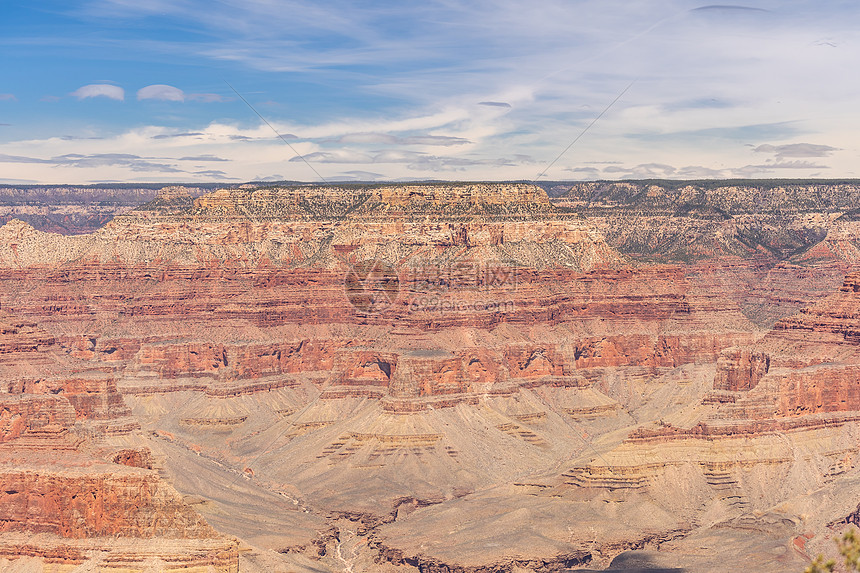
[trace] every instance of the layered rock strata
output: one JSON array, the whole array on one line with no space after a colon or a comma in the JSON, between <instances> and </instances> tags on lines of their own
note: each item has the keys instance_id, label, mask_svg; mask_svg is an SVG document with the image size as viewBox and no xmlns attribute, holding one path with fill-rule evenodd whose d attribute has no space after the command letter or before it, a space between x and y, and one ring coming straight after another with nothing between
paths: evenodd
<instances>
[{"instance_id":1,"label":"layered rock strata","mask_svg":"<svg viewBox=\"0 0 860 573\"><path fill-rule=\"evenodd\" d=\"M805 535L804 540L828 533L825 527L849 514L850 491L857 479L857 435L860 418L860 389L858 382L860 351L854 324L860 304L858 276L850 273L837 293L776 324L775 328L755 344L725 349L719 358L712 385L701 404L660 420L658 424L642 424L615 448L565 472L566 483L577 488L628 492L656 499L670 508L674 502L658 492L681 477L687 488L699 481L717 497L701 499L702 507L723 519L726 528L767 513L792 525L780 535Z\"/></svg>"},{"instance_id":2,"label":"layered rock strata","mask_svg":"<svg viewBox=\"0 0 860 573\"><path fill-rule=\"evenodd\" d=\"M0 335L0 376L4 382L0 395L0 555L9 562L30 558L61 571L98 561L104 568L139 572L152 565L143 561L156 559L169 571L238 571L237 543L218 534L154 471L147 449L127 449L111 454L115 449L111 440L133 440L138 425L117 389L116 378L109 367L98 369L70 356L54 337L29 322L3 314ZM173 549L159 544L168 539ZM124 541L113 543L118 536Z\"/></svg>"},{"instance_id":3,"label":"layered rock strata","mask_svg":"<svg viewBox=\"0 0 860 573\"><path fill-rule=\"evenodd\" d=\"M777 356L737 299L711 287L717 279L748 272L738 256L689 266L635 262L609 245L593 222L554 206L538 188L523 184L440 184L402 186L251 188L218 191L195 199L171 189L141 209L124 214L91 235L60 238L12 221L0 229L0 306L11 314L0 360L0 377L7 392L46 399L37 406L20 397L0 426L12 444L40 440L38 431L61 433L55 467L89 456L76 483L89 492L88 479L109 485L108 502L59 508L74 516L93 507L122 507L130 490L148 504L123 511L135 536L172 546L179 528L198 533L199 551L222 542L156 478L160 470L217 528L288 556L301 554L341 570L370 556L382 567L558 570L566 566L602 563L624 549L659 545L689 532L714 515L730 520L794 492L762 492L759 482L784 478L795 457L818 464L848 456L848 433L833 433L833 410L816 405L846 403L839 427L845 429L853 399L849 385L821 393L808 417L790 398L789 385L774 378L788 359ZM93 521L61 526L41 517L45 534L96 542L122 520L95 512ZM694 502L679 508L678 495L654 493L676 479ZM286 506L310 517L306 521L274 518L270 508ZM316 529L292 544L284 540L290 527ZM49 422L24 426L17 416L31 410ZM809 436L800 455L783 436ZM144 527L149 510L168 517L152 529ZM119 467L114 481L101 466L106 460ZM810 294L801 287L785 308ZM325 533L324 520L337 524L337 533ZM756 467L750 486L740 473ZM144 433L127 424L129 410ZM6 545L24 548L17 536ZM623 515L624 532L613 525Z\"/></svg>"}]
</instances>

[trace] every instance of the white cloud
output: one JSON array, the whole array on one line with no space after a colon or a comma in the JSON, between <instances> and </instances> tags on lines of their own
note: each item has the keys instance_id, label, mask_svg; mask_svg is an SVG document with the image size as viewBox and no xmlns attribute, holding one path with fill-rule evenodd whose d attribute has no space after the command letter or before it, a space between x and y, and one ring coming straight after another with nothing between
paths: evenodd
<instances>
[{"instance_id":1,"label":"white cloud","mask_svg":"<svg viewBox=\"0 0 860 573\"><path fill-rule=\"evenodd\" d=\"M407 169L447 170L479 178L529 178L541 170L516 157L527 153L542 167L559 154L635 76L641 79L547 173L546 178L563 178L594 162L619 161L639 173L679 177L689 174L731 174L733 169L801 170L781 158L826 157L827 175L851 176L860 116L855 107L860 77L843 71L856 68L860 34L856 33L860 5L827 6L813 2L714 4L692 0L546 0L535 8L520 0L407 3L395 8L370 3L252 0L241 2L86 0L77 10L87 19L119 22L113 46L151 59L199 63L202 71L217 59L255 70L252 101L280 104L266 109L265 116L303 152L323 164L385 164L382 175L398 177ZM154 155L146 145L185 150L178 157L209 154L234 160L224 171L253 175L275 173L298 179L313 175L301 161L287 162L294 155L265 128L243 128L221 124L175 124L175 130L153 129L149 141L127 151L143 156ZM141 18L168 21L196 33L178 37L122 38L122 24ZM228 101L216 93L189 93L165 84L142 88L137 98L187 102ZM181 80L189 91L219 91L219 84L201 73ZM219 108L219 115L246 124L257 119L240 105ZM792 142L826 141L832 153ZM397 146L418 153L412 157L391 153ZM241 157L259 170L247 171L237 161ZM262 152L264 157L245 156L245 151ZM10 147L8 154L25 155Z\"/></svg>"},{"instance_id":2,"label":"white cloud","mask_svg":"<svg viewBox=\"0 0 860 573\"><path fill-rule=\"evenodd\" d=\"M296 156L290 159L291 162L300 162L307 161L311 163L327 163L358 164L367 164L375 162L375 157L352 150L342 149L330 151L318 151L305 154L300 157Z\"/></svg>"},{"instance_id":3,"label":"white cloud","mask_svg":"<svg viewBox=\"0 0 860 573\"><path fill-rule=\"evenodd\" d=\"M120 101L123 101L125 93L122 87L109 84L89 84L79 88L70 94L80 100L88 98L103 97Z\"/></svg>"},{"instance_id":4,"label":"white cloud","mask_svg":"<svg viewBox=\"0 0 860 573\"><path fill-rule=\"evenodd\" d=\"M186 98L185 93L180 89L169 85L159 84L155 84L144 87L137 91L137 100L146 100L150 99L154 100L173 101L183 102Z\"/></svg>"},{"instance_id":5,"label":"white cloud","mask_svg":"<svg viewBox=\"0 0 860 573\"><path fill-rule=\"evenodd\" d=\"M571 131L551 133L559 147L550 147L552 153L540 154L549 147L543 141L534 154L511 153L512 149L534 150L534 142L522 135L509 136L504 130L506 123L486 122L453 108L439 114L394 118L377 125L386 131L368 132L356 128L361 122L349 121L309 125L272 123L279 132L297 134L290 139L293 150L277 139L265 123L248 127L216 122L203 127L192 126L193 131L157 126L136 128L117 135L103 134L102 139L59 137L0 143L4 175L13 178L59 183L95 182L100 180L173 181L210 181L216 179L255 180L262 174L278 174L277 180L319 181L316 175L295 153L300 153L326 180L438 178L503 180L533 178L547 162L570 142ZM814 169L831 178L850 171L852 154L833 152L826 163L775 159L756 161L762 154L736 141L730 154L722 154L717 162L689 145L640 151L636 146L620 150L618 143L625 144L625 138L595 138L573 151L542 179L572 179L752 177L795 172L805 176ZM435 133L449 133L470 141L460 145L440 145L432 138L421 146L421 137ZM842 135L833 138L831 148L848 148L856 135L847 127ZM818 148L793 148L787 142L782 151L811 153ZM606 122L601 128L614 134L620 120ZM522 146L511 143L511 139L524 141ZM404 149L403 140L415 143Z\"/></svg>"},{"instance_id":6,"label":"white cloud","mask_svg":"<svg viewBox=\"0 0 860 573\"><path fill-rule=\"evenodd\" d=\"M15 94L7 93L0 93L0 101L15 101L17 98L13 95Z\"/></svg>"},{"instance_id":7,"label":"white cloud","mask_svg":"<svg viewBox=\"0 0 860 573\"><path fill-rule=\"evenodd\" d=\"M613 164L600 169L593 167L580 167L566 170L573 173L573 179L584 180L609 179L715 179L731 177L750 178L765 176L772 176L782 170L827 170L827 166L806 161L797 160L793 161L775 161L769 160L764 164L748 165L733 167L726 167L717 169L698 165L689 165L682 167L676 167L670 164L652 163L629 166Z\"/></svg>"},{"instance_id":8,"label":"white cloud","mask_svg":"<svg viewBox=\"0 0 860 573\"><path fill-rule=\"evenodd\" d=\"M742 174L806 174L819 168L826 177L854 176L860 115L856 105L860 76L844 72L855 68L860 46L860 5L833 7L812 3L750 3L773 9L769 12L688 0L644 1L600 0L545 0L535 9L522 0L408 3L394 8L365 3L290 1L252 0L205 5L201 0L134 2L130 0L90 0L87 17L126 21L137 18L165 18L198 33L181 38L113 39L118 50L132 50L154 60L171 58L200 64L198 70L210 69L213 58L254 69L255 83L242 90L275 127L327 178L367 171L381 177L434 176L503 179L532 178L567 146L634 77L641 78L547 173L545 178L648 176L686 178ZM188 168L183 158L224 158L212 165L241 180L268 173L284 179L312 180L316 177L296 155L235 98L200 92L229 91L202 72L182 79L188 93L169 85L146 86L137 98L192 102L233 100L237 105L217 106L220 123L205 124L164 117L174 126L131 129L115 126L105 142L62 143L56 139L0 146L10 156L53 158L76 152L89 155L126 153ZM37 164L5 164L20 178L38 179ZM69 173L63 164L41 172L47 178ZM90 168L78 160L74 179ZM616 171L593 171L610 164L623 166ZM147 119L128 114L137 126ZM101 169L130 169L114 163Z\"/></svg>"}]
</instances>

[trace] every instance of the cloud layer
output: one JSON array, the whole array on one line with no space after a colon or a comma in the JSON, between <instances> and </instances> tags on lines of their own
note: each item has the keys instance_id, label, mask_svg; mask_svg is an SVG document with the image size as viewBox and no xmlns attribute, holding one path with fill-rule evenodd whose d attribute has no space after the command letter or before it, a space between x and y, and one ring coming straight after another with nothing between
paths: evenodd
<instances>
[{"instance_id":1,"label":"cloud layer","mask_svg":"<svg viewBox=\"0 0 860 573\"><path fill-rule=\"evenodd\" d=\"M124 89L118 86L109 84L89 84L81 87L70 94L80 100L91 98L103 97L123 102L125 95Z\"/></svg>"},{"instance_id":2,"label":"cloud layer","mask_svg":"<svg viewBox=\"0 0 860 573\"><path fill-rule=\"evenodd\" d=\"M754 151L760 153L769 153L774 154L777 159L792 158L827 157L833 153L840 150L838 148L827 145L804 143L795 143L791 144L778 145L764 144L757 146Z\"/></svg>"},{"instance_id":3,"label":"cloud layer","mask_svg":"<svg viewBox=\"0 0 860 573\"><path fill-rule=\"evenodd\" d=\"M571 146L547 172L545 178L797 176L856 177L859 76L847 72L860 64L860 4L751 0L740 5L709 4L692 0L546 0L537 7L522 0L409 1L390 5L335 0L323 4L309 0L250 0L243 2L89 0L50 14L32 8L33 26L16 26L0 43L15 62L0 96L0 123L16 124L0 132L0 154L36 160L4 161L10 179L81 181L181 175L198 179L218 175L205 165L236 179L274 176L297 180L317 178L296 152L327 177L532 179ZM638 81L577 141L579 135L634 78ZM257 111L296 148L294 153L257 115ZM229 79L249 105L232 95L222 78Z\"/></svg>"}]
</instances>

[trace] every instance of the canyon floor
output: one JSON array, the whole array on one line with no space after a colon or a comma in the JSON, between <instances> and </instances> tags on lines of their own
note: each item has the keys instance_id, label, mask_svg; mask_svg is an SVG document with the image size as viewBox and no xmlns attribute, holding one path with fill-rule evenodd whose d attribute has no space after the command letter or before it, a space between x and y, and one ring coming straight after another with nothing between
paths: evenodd
<instances>
[{"instance_id":1,"label":"canyon floor","mask_svg":"<svg viewBox=\"0 0 860 573\"><path fill-rule=\"evenodd\" d=\"M448 183L327 186L244 186L207 192L170 186L139 207L62 208L76 214L75 234L56 234L57 218L12 219L0 228L0 570L20 572L347 572L506 573L607 570L800 572L817 553L835 556L834 538L860 520L860 216L860 183L832 181L650 182L530 183Z\"/></svg>"}]
</instances>

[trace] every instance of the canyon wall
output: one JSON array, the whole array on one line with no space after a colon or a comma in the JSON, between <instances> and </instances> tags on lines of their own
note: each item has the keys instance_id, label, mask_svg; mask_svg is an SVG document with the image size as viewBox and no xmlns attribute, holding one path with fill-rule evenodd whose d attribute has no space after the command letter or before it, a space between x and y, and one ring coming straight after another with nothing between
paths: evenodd
<instances>
[{"instance_id":1,"label":"canyon wall","mask_svg":"<svg viewBox=\"0 0 860 573\"><path fill-rule=\"evenodd\" d=\"M800 192L735 188L718 191L582 184L556 202L533 184L443 184L226 188L200 196L172 187L87 235L59 236L14 220L0 227L0 444L3 458L0 557L53 559L62 542L83 556L97 547L124 564L136 554L126 537L178 570L183 550L194 556L188 567L236 568L240 558L234 536L279 555L337 568L350 542L358 556L399 568L425 566L444 570L561 570L564 566L600 563L626 549L661 544L702 531L704 524L746 522L754 512L771 512L814 482L829 487L852 474L851 436L859 417L856 277L850 274L836 294L811 305L853 261L849 190L823 190L832 202L782 213L773 197ZM767 535L784 535L821 524L797 511L782 515ZM21 534L47 535L40 548L22 541ZM503 538L508 553L487 549ZM105 540L120 534L115 550Z\"/></svg>"}]
</instances>

